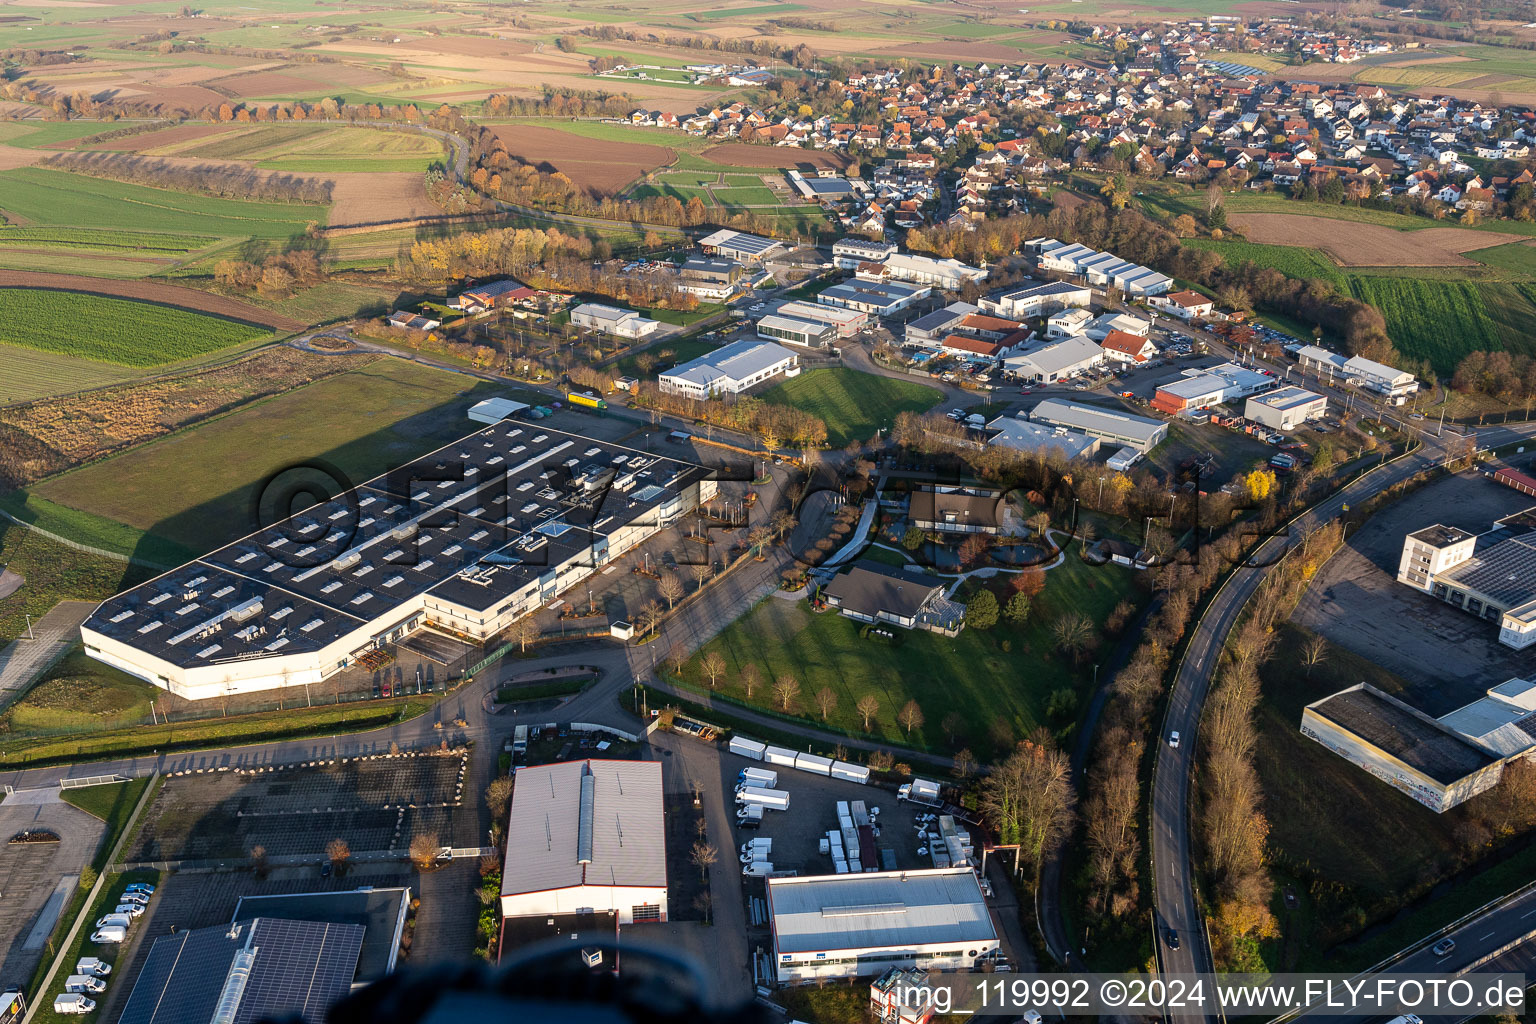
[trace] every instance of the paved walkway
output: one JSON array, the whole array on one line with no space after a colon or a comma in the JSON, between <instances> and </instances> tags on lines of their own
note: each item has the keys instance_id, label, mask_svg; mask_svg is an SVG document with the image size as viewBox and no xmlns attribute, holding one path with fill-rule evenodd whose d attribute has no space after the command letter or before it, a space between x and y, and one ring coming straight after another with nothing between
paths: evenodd
<instances>
[{"instance_id":1,"label":"paved walkway","mask_svg":"<svg viewBox=\"0 0 1536 1024\"><path fill-rule=\"evenodd\" d=\"M94 602L64 600L33 624L34 639L29 639L24 635L0 650L0 708L4 707L22 695L34 680L61 658L79 638L79 626L97 606Z\"/></svg>"}]
</instances>

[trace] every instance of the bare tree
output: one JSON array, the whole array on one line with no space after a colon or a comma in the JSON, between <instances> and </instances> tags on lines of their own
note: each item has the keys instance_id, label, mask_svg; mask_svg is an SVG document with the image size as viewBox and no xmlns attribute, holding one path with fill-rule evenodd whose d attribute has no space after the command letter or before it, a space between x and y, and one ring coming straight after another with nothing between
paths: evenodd
<instances>
[{"instance_id":1,"label":"bare tree","mask_svg":"<svg viewBox=\"0 0 1536 1024\"><path fill-rule=\"evenodd\" d=\"M719 860L719 851L714 845L702 840L693 843L690 856L691 862L700 869L701 882L707 880L709 868Z\"/></svg>"},{"instance_id":2,"label":"bare tree","mask_svg":"<svg viewBox=\"0 0 1536 1024\"><path fill-rule=\"evenodd\" d=\"M675 606L675 602L684 595L684 585L680 577L674 572L669 571L662 574L658 584L658 593L667 600L669 611Z\"/></svg>"},{"instance_id":3,"label":"bare tree","mask_svg":"<svg viewBox=\"0 0 1536 1024\"><path fill-rule=\"evenodd\" d=\"M941 727L946 735L951 746L955 743L956 735L964 728L966 718L957 711L949 711L941 721Z\"/></svg>"},{"instance_id":4,"label":"bare tree","mask_svg":"<svg viewBox=\"0 0 1536 1024\"><path fill-rule=\"evenodd\" d=\"M540 631L534 616L528 615L516 621L509 630L509 638L520 645L520 652L526 652L529 643L536 641L540 635Z\"/></svg>"},{"instance_id":5,"label":"bare tree","mask_svg":"<svg viewBox=\"0 0 1536 1024\"><path fill-rule=\"evenodd\" d=\"M434 865L441 848L438 836L434 833L421 833L413 837L409 845L409 857L418 870L426 870Z\"/></svg>"},{"instance_id":6,"label":"bare tree","mask_svg":"<svg viewBox=\"0 0 1536 1024\"><path fill-rule=\"evenodd\" d=\"M644 634L649 635L656 631L661 615L661 605L655 600L650 600L640 609L639 618L644 624Z\"/></svg>"},{"instance_id":7,"label":"bare tree","mask_svg":"<svg viewBox=\"0 0 1536 1024\"><path fill-rule=\"evenodd\" d=\"M871 722L878 713L880 705L878 699L872 694L864 694L856 703L856 709L861 717L865 731L869 731Z\"/></svg>"},{"instance_id":8,"label":"bare tree","mask_svg":"<svg viewBox=\"0 0 1536 1024\"><path fill-rule=\"evenodd\" d=\"M755 558L761 560L763 551L773 539L772 531L765 527L758 526L752 529L748 535L748 542Z\"/></svg>"},{"instance_id":9,"label":"bare tree","mask_svg":"<svg viewBox=\"0 0 1536 1024\"><path fill-rule=\"evenodd\" d=\"M250 858L253 869L255 873L258 877L264 877L267 867L267 852L264 846L257 844L252 847L250 851Z\"/></svg>"},{"instance_id":10,"label":"bare tree","mask_svg":"<svg viewBox=\"0 0 1536 1024\"><path fill-rule=\"evenodd\" d=\"M1093 622L1083 614L1076 612L1069 612L1057 617L1051 624L1052 636L1058 648L1076 658L1089 648L1095 639Z\"/></svg>"},{"instance_id":11,"label":"bare tree","mask_svg":"<svg viewBox=\"0 0 1536 1024\"><path fill-rule=\"evenodd\" d=\"M957 779L966 779L975 773L977 764L974 756L969 748L962 748L954 754L952 772Z\"/></svg>"},{"instance_id":12,"label":"bare tree","mask_svg":"<svg viewBox=\"0 0 1536 1024\"><path fill-rule=\"evenodd\" d=\"M828 720L830 713L835 710L838 703L838 698L836 693L828 687L823 687L814 695L814 701L822 717L824 722Z\"/></svg>"},{"instance_id":13,"label":"bare tree","mask_svg":"<svg viewBox=\"0 0 1536 1024\"><path fill-rule=\"evenodd\" d=\"M499 776L491 781L485 792L486 802L493 821L503 821L507 816L513 792L513 779L509 776Z\"/></svg>"},{"instance_id":14,"label":"bare tree","mask_svg":"<svg viewBox=\"0 0 1536 1024\"><path fill-rule=\"evenodd\" d=\"M1300 656L1302 663L1306 668L1306 673L1309 678L1312 670L1318 665L1327 660L1328 650L1325 638L1320 635L1313 635L1303 644Z\"/></svg>"},{"instance_id":15,"label":"bare tree","mask_svg":"<svg viewBox=\"0 0 1536 1024\"><path fill-rule=\"evenodd\" d=\"M895 764L895 758L889 751L878 750L871 752L867 760L868 767L873 771L882 773L891 771Z\"/></svg>"},{"instance_id":16,"label":"bare tree","mask_svg":"<svg viewBox=\"0 0 1536 1024\"><path fill-rule=\"evenodd\" d=\"M755 663L748 663L741 668L741 681L746 698L750 700L755 690L762 682L760 671Z\"/></svg>"},{"instance_id":17,"label":"bare tree","mask_svg":"<svg viewBox=\"0 0 1536 1024\"><path fill-rule=\"evenodd\" d=\"M702 589L712 576L714 571L714 563L707 558L702 561L693 565L691 571L696 580L698 591Z\"/></svg>"},{"instance_id":18,"label":"bare tree","mask_svg":"<svg viewBox=\"0 0 1536 1024\"><path fill-rule=\"evenodd\" d=\"M675 675L681 675L689 659L689 651L681 644L674 644L669 649L665 660Z\"/></svg>"},{"instance_id":19,"label":"bare tree","mask_svg":"<svg viewBox=\"0 0 1536 1024\"><path fill-rule=\"evenodd\" d=\"M925 720L922 710L914 699L910 699L898 712L898 720L903 726L909 739L913 728L919 728L923 725Z\"/></svg>"},{"instance_id":20,"label":"bare tree","mask_svg":"<svg viewBox=\"0 0 1536 1024\"><path fill-rule=\"evenodd\" d=\"M725 673L726 665L723 656L717 651L708 651L701 660L700 667L708 679L710 688L714 690L720 677Z\"/></svg>"},{"instance_id":21,"label":"bare tree","mask_svg":"<svg viewBox=\"0 0 1536 1024\"><path fill-rule=\"evenodd\" d=\"M1060 750L1033 742L1024 742L987 776L982 788L982 807L1002 843L1020 843L1022 859L1028 862L1036 878L1046 852L1067 833L1071 821L1075 793L1072 785L1069 759Z\"/></svg>"},{"instance_id":22,"label":"bare tree","mask_svg":"<svg viewBox=\"0 0 1536 1024\"><path fill-rule=\"evenodd\" d=\"M799 694L801 684L793 677L786 674L778 677L775 681L773 690L782 710L788 711L791 704Z\"/></svg>"}]
</instances>

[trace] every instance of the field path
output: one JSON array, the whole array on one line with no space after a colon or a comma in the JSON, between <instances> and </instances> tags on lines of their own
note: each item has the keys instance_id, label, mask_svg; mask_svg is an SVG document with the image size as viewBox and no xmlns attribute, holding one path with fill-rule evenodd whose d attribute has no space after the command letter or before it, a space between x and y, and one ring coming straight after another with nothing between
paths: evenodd
<instances>
[{"instance_id":1,"label":"field path","mask_svg":"<svg viewBox=\"0 0 1536 1024\"><path fill-rule=\"evenodd\" d=\"M300 321L239 300L191 288L141 280L112 280L85 276L10 270L0 270L0 287L27 288L80 292L110 297L140 300L210 314L283 331L296 331L307 326Z\"/></svg>"}]
</instances>

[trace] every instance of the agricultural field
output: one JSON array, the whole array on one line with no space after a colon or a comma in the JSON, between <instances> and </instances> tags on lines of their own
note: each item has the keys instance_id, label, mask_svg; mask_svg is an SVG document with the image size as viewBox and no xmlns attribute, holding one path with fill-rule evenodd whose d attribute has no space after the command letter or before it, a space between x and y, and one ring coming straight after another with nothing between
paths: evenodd
<instances>
[{"instance_id":1,"label":"agricultural field","mask_svg":"<svg viewBox=\"0 0 1536 1024\"><path fill-rule=\"evenodd\" d=\"M593 195L616 195L637 178L670 162L676 154L664 146L634 141L623 142L613 141L602 147L595 147L568 132L533 124L505 124L492 129L512 157L538 167L558 170Z\"/></svg>"},{"instance_id":2,"label":"agricultural field","mask_svg":"<svg viewBox=\"0 0 1536 1024\"><path fill-rule=\"evenodd\" d=\"M257 486L271 473L319 459L356 483L465 434L466 407L498 390L460 375L401 360L387 359L247 406L231 414L45 481L31 490L44 500L125 524L200 553L250 531ZM165 487L166 480L181 481L176 488Z\"/></svg>"},{"instance_id":3,"label":"agricultural field","mask_svg":"<svg viewBox=\"0 0 1536 1024\"><path fill-rule=\"evenodd\" d=\"M942 392L921 383L895 379L841 367L804 370L799 376L778 382L760 396L768 403L791 406L820 418L826 423L829 446L842 447L851 441L872 438L878 429L890 429L898 412L924 412L942 399Z\"/></svg>"},{"instance_id":4,"label":"agricultural field","mask_svg":"<svg viewBox=\"0 0 1536 1024\"><path fill-rule=\"evenodd\" d=\"M236 238L282 239L302 235L309 223L325 221L325 208L319 206L228 200L116 182L60 171L32 167L0 172L0 194L5 212L21 218L25 227L62 226L103 229L108 231L167 232L177 236L206 235Z\"/></svg>"},{"instance_id":5,"label":"agricultural field","mask_svg":"<svg viewBox=\"0 0 1536 1024\"><path fill-rule=\"evenodd\" d=\"M149 367L194 358L267 335L268 329L186 310L123 299L59 291L19 288L0 288L0 344L66 355L120 366Z\"/></svg>"},{"instance_id":6,"label":"agricultural field","mask_svg":"<svg viewBox=\"0 0 1536 1024\"><path fill-rule=\"evenodd\" d=\"M248 162L261 169L305 173L374 172L423 172L431 162L442 159L443 147L437 139L417 133L357 127L341 127L313 124L236 127L139 149L145 155ZM133 142L133 136L120 142Z\"/></svg>"},{"instance_id":7,"label":"agricultural field","mask_svg":"<svg viewBox=\"0 0 1536 1024\"><path fill-rule=\"evenodd\" d=\"M133 377L135 372L123 366L89 360L70 355L0 344L0 405L117 383Z\"/></svg>"},{"instance_id":8,"label":"agricultural field","mask_svg":"<svg viewBox=\"0 0 1536 1024\"><path fill-rule=\"evenodd\" d=\"M1475 283L1354 275L1349 280L1350 294L1377 307L1385 317L1389 336L1399 350L1410 356L1431 359L1438 373L1448 375L1466 352L1477 349L1491 350L1505 347L1499 329L1487 311L1486 302ZM1536 349L1536 336L1531 336L1529 346Z\"/></svg>"},{"instance_id":9,"label":"agricultural field","mask_svg":"<svg viewBox=\"0 0 1536 1024\"><path fill-rule=\"evenodd\" d=\"M702 648L682 671L681 682L692 689L707 689L700 660L714 650L725 658L726 670L714 693L755 706L780 712L771 685L780 675L791 675L801 686L791 713L821 722L812 698L825 686L837 696L837 707L827 716L827 726L854 736L870 736L888 743L950 752L967 745L984 761L1006 753L1013 739L1023 738L1040 724L1059 730L1070 726L1085 703L1087 668L1075 668L1065 656L1055 653L1048 626L1059 616L1076 611L1101 624L1121 600L1131 599L1133 588L1129 571L1095 569L1070 554L1060 566L1046 572L1045 589L1034 598L1031 616L1021 628L1002 622L992 631L963 630L955 639L920 630L896 630L896 642L862 637L862 625L833 611L812 612L805 601L766 600ZM908 737L896 720L897 711L910 699L922 708L925 722ZM865 732L855 703L870 694L880 703L869 733ZM763 684L748 698L741 681L741 669L755 664ZM952 711L963 720L950 744L943 722ZM1055 715L1047 711L1054 695L1061 691L1070 696L1059 697ZM1005 575L992 588L1006 601Z\"/></svg>"},{"instance_id":10,"label":"agricultural field","mask_svg":"<svg viewBox=\"0 0 1536 1024\"><path fill-rule=\"evenodd\" d=\"M1519 234L1454 227L1432 226L1406 233L1380 224L1360 224L1345 232L1328 230L1327 220L1309 214L1309 206L1302 206L1297 213L1240 214L1230 217L1231 224L1250 241L1257 243L1319 248L1343 266L1401 267L1410 266L1448 266L1469 265L1472 261L1466 254L1477 249L1521 240Z\"/></svg>"},{"instance_id":11,"label":"agricultural field","mask_svg":"<svg viewBox=\"0 0 1536 1024\"><path fill-rule=\"evenodd\" d=\"M1337 265L1331 259L1312 249L1289 245L1264 244L1252 242L1203 238L1192 238L1182 242L1186 247L1208 250L1220 253L1231 267L1247 262L1275 269L1292 277L1324 279L1341 286L1345 280Z\"/></svg>"}]
</instances>

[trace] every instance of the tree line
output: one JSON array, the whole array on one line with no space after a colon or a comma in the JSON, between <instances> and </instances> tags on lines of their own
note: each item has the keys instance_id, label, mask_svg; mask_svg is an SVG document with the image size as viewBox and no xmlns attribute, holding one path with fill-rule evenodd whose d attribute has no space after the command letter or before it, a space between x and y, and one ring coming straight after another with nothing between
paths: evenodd
<instances>
[{"instance_id":1,"label":"tree line","mask_svg":"<svg viewBox=\"0 0 1536 1024\"><path fill-rule=\"evenodd\" d=\"M258 170L252 167L223 163L182 164L128 153L104 152L63 152L47 158L42 165L65 171L122 182L233 199L325 205L332 200L332 183L329 179Z\"/></svg>"},{"instance_id":2,"label":"tree line","mask_svg":"<svg viewBox=\"0 0 1536 1024\"><path fill-rule=\"evenodd\" d=\"M821 419L792 406L772 404L752 396L700 399L661 391L656 383L647 381L640 384L631 401L632 406L670 415L689 418L697 422L755 435L762 439L764 446L771 448L785 447L814 448L825 444L827 436L826 424Z\"/></svg>"}]
</instances>

